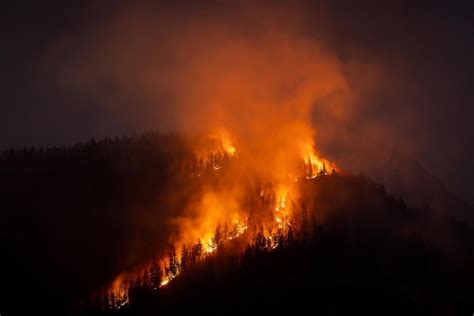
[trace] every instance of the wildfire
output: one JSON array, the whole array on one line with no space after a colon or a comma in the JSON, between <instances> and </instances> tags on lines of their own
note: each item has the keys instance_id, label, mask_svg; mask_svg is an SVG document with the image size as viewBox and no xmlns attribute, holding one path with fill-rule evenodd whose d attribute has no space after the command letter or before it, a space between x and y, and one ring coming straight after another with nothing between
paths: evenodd
<instances>
[{"instance_id":1,"label":"wildfire","mask_svg":"<svg viewBox=\"0 0 474 316\"><path fill-rule=\"evenodd\" d=\"M141 283L156 285L149 270L159 270L160 280L158 287L164 287L185 271L188 267L213 255L228 244L236 244L242 239L244 244L259 234L264 249L274 249L282 244L282 236L297 228L294 218L302 211L298 189L301 183L339 170L316 150L314 129L310 119L313 104L331 104L330 116L341 117L344 106L331 106L350 99L350 87L345 77L344 66L337 57L327 55L322 47L290 32L282 32L278 29L247 38L238 32L238 41L220 36L233 28L216 27L211 23L208 27L193 29L172 41L177 50L176 59L186 67L171 67L178 72L163 78L177 106L180 121L191 131L206 129L202 133L190 135L185 142L194 156L182 163L185 174L176 175L183 187L191 183L186 189L193 198L172 221L173 235L168 242L169 253L153 260L159 262L158 269L149 262L143 269L128 273L120 282L139 277ZM215 39L204 45L186 45L187 38L199 39L196 34ZM118 288L110 287L109 292L117 295Z\"/></svg>"},{"instance_id":2,"label":"wildfire","mask_svg":"<svg viewBox=\"0 0 474 316\"><path fill-rule=\"evenodd\" d=\"M212 156L217 153L224 153L230 157L236 156L237 152L236 146L235 144L236 142L234 138L230 136L229 132L224 128L217 128L210 132L204 137L206 145L196 148L196 154L207 159L208 156Z\"/></svg>"},{"instance_id":3,"label":"wildfire","mask_svg":"<svg viewBox=\"0 0 474 316\"><path fill-rule=\"evenodd\" d=\"M326 173L326 168L323 162L318 159L313 153L309 153L305 159L304 159L306 171L305 173L306 179L311 179L317 177L318 173L321 172Z\"/></svg>"},{"instance_id":4,"label":"wildfire","mask_svg":"<svg viewBox=\"0 0 474 316\"><path fill-rule=\"evenodd\" d=\"M180 234L171 242L172 246L168 254L159 260L155 258L152 262L137 270L119 275L108 290L114 303L108 305L118 308L127 304L130 287L126 280L140 280L141 284L155 290L166 286L192 265L219 251L234 239L241 238L258 238L260 246L270 251L282 244L282 236L291 234L292 230L299 226L294 224L296 217L304 217L303 212L295 203L298 193L296 181L298 181L298 166L285 166L288 177L276 177L267 185L261 185L255 192L255 196L246 196L240 182L236 184L225 183L224 187L216 187L210 186L204 193L199 203L192 206L195 216L176 219L175 224L180 227ZM305 170L303 179L311 179L328 174L328 168L336 170L335 165L322 158L316 153L312 142L305 142L301 147L300 165L304 165ZM237 150L232 139L225 130L220 130L215 136L218 140L219 146L218 151L223 151L230 157L236 157ZM269 222L265 220L259 223L249 222L251 211L242 202L242 194L254 205L256 200L260 200L260 206L252 212L264 214L260 218L272 218ZM223 167L219 160L219 155L212 154L214 171ZM251 234L245 234L250 226L255 227L257 223L262 228L252 230ZM204 170L192 171L199 175L205 175ZM243 181L239 174L232 177L239 181ZM270 217L264 215L268 210Z\"/></svg>"},{"instance_id":5,"label":"wildfire","mask_svg":"<svg viewBox=\"0 0 474 316\"><path fill-rule=\"evenodd\" d=\"M170 281L169 277L164 277L162 281L160 283L160 287L162 287L168 284Z\"/></svg>"},{"instance_id":6,"label":"wildfire","mask_svg":"<svg viewBox=\"0 0 474 316\"><path fill-rule=\"evenodd\" d=\"M274 219L278 227L278 228L283 229L287 224L288 226L288 214L286 209L288 196L288 188L284 186L281 186L277 191L275 204L276 203L274 215Z\"/></svg>"},{"instance_id":7,"label":"wildfire","mask_svg":"<svg viewBox=\"0 0 474 316\"><path fill-rule=\"evenodd\" d=\"M301 145L302 149L301 150L305 168L305 179L313 179L321 175L326 175L333 170L335 171L339 171L335 164L325 159L320 157L315 151L313 142L308 141Z\"/></svg>"},{"instance_id":8,"label":"wildfire","mask_svg":"<svg viewBox=\"0 0 474 316\"><path fill-rule=\"evenodd\" d=\"M216 250L217 250L217 246L213 241L213 237L209 237L206 242L204 248L204 253L206 254L210 254Z\"/></svg>"},{"instance_id":9,"label":"wildfire","mask_svg":"<svg viewBox=\"0 0 474 316\"><path fill-rule=\"evenodd\" d=\"M224 152L225 152L231 157L235 156L237 152L236 148L232 139L229 135L225 130L221 130L219 134L220 144Z\"/></svg>"}]
</instances>

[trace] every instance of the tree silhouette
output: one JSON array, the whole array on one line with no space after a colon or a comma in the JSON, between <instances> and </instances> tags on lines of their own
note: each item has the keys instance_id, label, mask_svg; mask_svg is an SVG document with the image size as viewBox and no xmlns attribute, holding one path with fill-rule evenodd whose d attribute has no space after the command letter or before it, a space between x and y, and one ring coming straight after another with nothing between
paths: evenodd
<instances>
[{"instance_id":1,"label":"tree silhouette","mask_svg":"<svg viewBox=\"0 0 474 316\"><path fill-rule=\"evenodd\" d=\"M217 248L222 248L223 244L223 238L222 229L220 223L216 227L214 235L212 239L213 243L213 246Z\"/></svg>"},{"instance_id":2,"label":"tree silhouette","mask_svg":"<svg viewBox=\"0 0 474 316\"><path fill-rule=\"evenodd\" d=\"M150 288L154 290L157 290L159 287L161 283L162 278L161 271L160 267L156 260L153 260L150 269Z\"/></svg>"},{"instance_id":3,"label":"tree silhouette","mask_svg":"<svg viewBox=\"0 0 474 316\"><path fill-rule=\"evenodd\" d=\"M198 239L198 243L193 246L191 254L191 263L194 264L200 260L202 256L203 250L203 248L202 243L200 239Z\"/></svg>"},{"instance_id":4,"label":"tree silhouette","mask_svg":"<svg viewBox=\"0 0 474 316\"><path fill-rule=\"evenodd\" d=\"M285 245L285 237L282 229L279 228L276 233L276 242L278 246L280 249L284 247Z\"/></svg>"},{"instance_id":5,"label":"tree silhouette","mask_svg":"<svg viewBox=\"0 0 474 316\"><path fill-rule=\"evenodd\" d=\"M229 233L230 237L234 237L237 236L239 231L239 227L237 223L235 223Z\"/></svg>"},{"instance_id":6,"label":"tree silhouette","mask_svg":"<svg viewBox=\"0 0 474 316\"><path fill-rule=\"evenodd\" d=\"M110 293L108 301L108 307L111 309L116 308L116 297L113 292L111 293Z\"/></svg>"},{"instance_id":7,"label":"tree silhouette","mask_svg":"<svg viewBox=\"0 0 474 316\"><path fill-rule=\"evenodd\" d=\"M152 288L151 277L150 270L149 272L148 268L145 268L143 275L143 279L142 277L143 282L142 286L145 288L149 289Z\"/></svg>"},{"instance_id":8,"label":"tree silhouette","mask_svg":"<svg viewBox=\"0 0 474 316\"><path fill-rule=\"evenodd\" d=\"M255 248L256 252L265 252L267 247L267 243L266 238L262 232L258 232L255 238Z\"/></svg>"},{"instance_id":9,"label":"tree silhouette","mask_svg":"<svg viewBox=\"0 0 474 316\"><path fill-rule=\"evenodd\" d=\"M177 257L176 250L174 246L172 246L169 252L169 263L168 270L170 279L171 279L177 276L179 269L179 265Z\"/></svg>"},{"instance_id":10,"label":"tree silhouette","mask_svg":"<svg viewBox=\"0 0 474 316\"><path fill-rule=\"evenodd\" d=\"M292 243L295 241L293 229L294 228L290 227L288 229L286 243L288 245L294 244Z\"/></svg>"},{"instance_id":11,"label":"tree silhouette","mask_svg":"<svg viewBox=\"0 0 474 316\"><path fill-rule=\"evenodd\" d=\"M222 231L222 238L225 242L226 241L231 237L230 235L230 231L229 226L227 221L225 221L224 224Z\"/></svg>"},{"instance_id":12,"label":"tree silhouette","mask_svg":"<svg viewBox=\"0 0 474 316\"><path fill-rule=\"evenodd\" d=\"M308 222L308 218L309 216L306 204L304 200L301 203L300 219L300 224L299 222L300 228L300 237L302 240L306 240L308 236L308 229L309 231Z\"/></svg>"},{"instance_id":13,"label":"tree silhouette","mask_svg":"<svg viewBox=\"0 0 474 316\"><path fill-rule=\"evenodd\" d=\"M181 255L180 266L182 271L184 271L187 269L190 262L190 254L186 245L185 244L182 246Z\"/></svg>"}]
</instances>

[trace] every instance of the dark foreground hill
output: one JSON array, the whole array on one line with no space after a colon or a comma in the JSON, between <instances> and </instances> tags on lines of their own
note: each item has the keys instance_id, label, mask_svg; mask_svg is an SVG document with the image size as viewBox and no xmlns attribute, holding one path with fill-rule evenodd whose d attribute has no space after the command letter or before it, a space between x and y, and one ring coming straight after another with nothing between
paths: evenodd
<instances>
[{"instance_id":1,"label":"dark foreground hill","mask_svg":"<svg viewBox=\"0 0 474 316\"><path fill-rule=\"evenodd\" d=\"M168 207L170 192L183 192L180 196L173 195L182 201L186 200L186 192L174 190L181 184L175 175L179 173L179 162L190 156L178 135L150 133L137 136L89 141L66 147L11 149L0 154L0 247L1 251L0 272L0 311L1 315L24 314L31 308L37 311L55 311L64 315L77 301L108 282L126 267L136 264L138 259L151 256L154 249L165 241L169 233L166 227L168 217L179 211L176 207Z\"/></svg>"},{"instance_id":2,"label":"dark foreground hill","mask_svg":"<svg viewBox=\"0 0 474 316\"><path fill-rule=\"evenodd\" d=\"M314 224L311 232L304 236L286 236L284 245L271 250L255 241L247 248L242 256L236 255L224 249L156 291L140 287L130 295L130 304L118 310L103 310L99 307L84 310L85 314L140 315L178 314L183 315L263 314L282 312L325 315L344 315L352 313L395 315L405 314L440 315L471 314L474 307L473 294L474 286L474 231L456 220L433 214L428 210L409 209L402 200L395 199L385 193L384 188L362 177L328 175L302 184L308 199L313 198L320 206L321 222Z\"/></svg>"}]
</instances>

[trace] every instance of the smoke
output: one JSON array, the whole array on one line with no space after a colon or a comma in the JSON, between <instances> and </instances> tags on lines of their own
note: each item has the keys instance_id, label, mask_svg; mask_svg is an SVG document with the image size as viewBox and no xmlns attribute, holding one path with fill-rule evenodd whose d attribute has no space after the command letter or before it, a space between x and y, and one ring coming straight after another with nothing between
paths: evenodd
<instances>
[{"instance_id":1,"label":"smoke","mask_svg":"<svg viewBox=\"0 0 474 316\"><path fill-rule=\"evenodd\" d=\"M136 267L153 256L165 256L167 243L177 247L210 237L219 223L240 223L246 193L240 184L260 178L272 181L278 196L298 196L293 187L284 182L302 160L313 154L321 161L326 158L345 170L379 175L379 180L398 180L413 197L420 186L423 206L430 199L451 212L459 206L446 193L442 184L429 177L417 177L418 164L404 160L394 162L391 146L419 160L468 199L473 197L472 147L472 108L472 65L472 23L456 10L444 7L440 10L411 6L401 2L386 4L357 1L205 1L143 1L100 4L96 1L81 1L74 4L51 1L41 2L26 10L16 4L6 23L5 57L1 62L5 69L0 79L5 86L3 116L1 145L68 144L93 137L111 136L149 130L186 132L190 151L201 157L216 149L202 140L211 138L220 150L237 153L239 164L221 170L220 180L194 182L184 178L162 182L158 170L129 179L111 180L126 192L91 186L88 176L82 181L103 199L120 204L119 211L111 206L82 207L85 202L65 211L54 211L44 202L45 211L12 225L7 220L5 234L15 249L30 249L43 263L27 259L34 273L56 276L56 281L42 282L59 293L65 287L83 293L109 281L122 271ZM41 184L34 192L61 196L66 201L89 201L66 185L51 189ZM130 167L149 159L139 155ZM104 258L97 261L97 252Z\"/></svg>"},{"instance_id":2,"label":"smoke","mask_svg":"<svg viewBox=\"0 0 474 316\"><path fill-rule=\"evenodd\" d=\"M68 6L55 0L29 7L11 6L6 29L3 81L7 87L4 94L5 102L15 106L3 107L2 146L69 144L92 137L101 137L152 129L175 130L190 127L182 119L182 99L187 93L177 96L176 82L197 84L191 79L190 64L195 64L195 56L214 60L213 50L221 41L234 44L240 41L266 54L271 47L259 42L275 34L286 34L289 42L276 43L278 51L296 43L318 47L342 65L343 74L352 95L351 102L331 102L330 106L321 101L313 109L312 117L318 132L318 146L332 156L341 151L324 145L342 139L340 131L350 136L356 133L396 148L418 160L466 199L472 198L472 139L464 135L471 135L472 97L469 87L472 80L471 10L460 5L439 7L434 4L402 2L380 3L372 1L225 1L206 0L197 2L142 1L135 3L100 4L94 1L81 1ZM356 152L359 147L350 148L345 144L338 147L347 153ZM308 53L307 47L295 46ZM180 74L188 75L187 79L180 78Z\"/></svg>"},{"instance_id":3,"label":"smoke","mask_svg":"<svg viewBox=\"0 0 474 316\"><path fill-rule=\"evenodd\" d=\"M101 111L120 117L139 129L175 130L192 135L204 135L229 140L239 156L239 169L230 171L220 185L202 189L197 195L197 201L181 206L183 213L173 214L170 224L178 230L170 239L177 247L213 233L216 225L227 220L231 224L240 222L243 184L249 184L249 178L258 177L282 185L283 180L296 170L302 160L315 156L321 162L326 155L318 152L320 147L342 133L343 129L365 105L358 101L375 88L380 71L374 63L345 60L336 52L327 39L326 29L330 27L325 6L321 6L306 14L307 4L228 2L181 6L164 3L118 7L106 17L75 34L70 34L50 47L46 55L45 67L53 70L60 90L101 100ZM203 146L191 143L191 147L198 155L202 153ZM142 223L133 224L137 230L153 220ZM164 209L157 217L163 218L168 215ZM124 266L137 259L132 257Z\"/></svg>"},{"instance_id":4,"label":"smoke","mask_svg":"<svg viewBox=\"0 0 474 316\"><path fill-rule=\"evenodd\" d=\"M347 74L362 74L359 84L372 72L369 66L342 62L327 46L324 42L306 31L308 17L301 11L289 10L290 6L278 5L225 4L208 7L197 7L193 10L165 6L155 9L135 7L118 12L90 30L85 31L79 36L64 39L52 47L48 53L48 65L56 69L57 79L62 89L96 95L105 99L103 106L134 116L146 129L151 127L178 130L201 130L211 126L223 126L244 137L275 129L285 122L302 121L309 123L311 108L316 105L333 118L346 121L352 111L350 105L355 93L347 80Z\"/></svg>"},{"instance_id":5,"label":"smoke","mask_svg":"<svg viewBox=\"0 0 474 316\"><path fill-rule=\"evenodd\" d=\"M374 165L381 170L392 151L378 144L394 145L410 155L422 157L424 152L434 152L426 140L429 125L423 111L415 104L432 101L417 92L420 80L407 71L416 61L406 62L412 54L419 57L417 39L423 30L418 29L413 37L408 36L409 24L400 22L396 17L407 13L394 4L379 9L366 5L334 5L323 2L273 3L265 2L210 1L180 5L164 2L144 2L139 4L118 6L77 31L68 33L65 37L51 45L44 55L43 70L54 76L59 92L91 98L98 108L93 112L106 113L97 124L101 126L117 125L130 126L136 130L158 129L185 132L191 135L228 135L247 173L275 180L292 172L295 164L315 149L319 157L326 157L344 169L369 172ZM219 221L219 217L201 216L213 220L211 224L193 220L201 214L220 214L229 211L220 209L220 198L236 204L240 193L238 188L227 185L219 195L205 193L200 201L186 207L185 214L176 214L176 224L180 227L210 227ZM244 181L247 174L235 171L232 182ZM203 149L199 144L191 144L197 154ZM192 238L202 234L199 228ZM385 9L394 14L387 17Z\"/></svg>"},{"instance_id":6,"label":"smoke","mask_svg":"<svg viewBox=\"0 0 474 316\"><path fill-rule=\"evenodd\" d=\"M48 53L49 62L57 71L57 78L62 90L99 97L107 111L131 121L137 129L176 130L193 134L198 132L213 133L224 131L233 137L243 152L251 152L257 163L250 164L261 171L266 168L268 174L290 160L301 159L303 148L314 142L324 144L335 141L367 106L361 100L376 88L381 71L378 63L344 60L328 39L327 30L331 28L326 6L320 4L307 13L308 4L227 2L221 3L210 2L202 5L175 6L165 3L120 8L92 29L80 32L81 36L67 38L53 46ZM268 165L268 154L278 165Z\"/></svg>"}]
</instances>

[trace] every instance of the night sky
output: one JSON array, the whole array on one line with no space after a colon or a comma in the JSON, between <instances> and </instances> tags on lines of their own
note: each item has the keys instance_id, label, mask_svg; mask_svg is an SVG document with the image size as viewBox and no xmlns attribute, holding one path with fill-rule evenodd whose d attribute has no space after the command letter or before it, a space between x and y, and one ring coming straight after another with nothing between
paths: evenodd
<instances>
[{"instance_id":1,"label":"night sky","mask_svg":"<svg viewBox=\"0 0 474 316\"><path fill-rule=\"evenodd\" d=\"M173 96L158 83L152 87L147 86L148 81L142 80L149 70L171 74L174 68L183 67L167 47L171 45L167 35L192 37L189 28L198 33L192 45L206 45L206 39L199 31L200 24L224 25L221 36L231 38L236 35L231 30L244 37L263 36L270 30L291 30L294 34L322 44L327 51L341 62L353 65L370 65L376 75L363 78L357 75L365 71L348 72L348 80L358 96L347 110L350 114L322 124L335 128L351 130L382 142L419 161L433 174L441 179L449 189L470 203L474 203L474 123L474 90L472 85L474 69L474 12L470 1L437 3L433 1L374 1L312 1L296 3L292 1L194 1L190 2L128 1L12 1L3 5L0 50L0 83L2 87L0 114L0 148L42 145L71 144L94 137L114 136L153 129L164 130L180 130ZM315 123L325 116L327 109L320 105L314 112Z\"/></svg>"}]
</instances>

